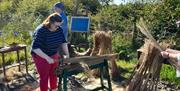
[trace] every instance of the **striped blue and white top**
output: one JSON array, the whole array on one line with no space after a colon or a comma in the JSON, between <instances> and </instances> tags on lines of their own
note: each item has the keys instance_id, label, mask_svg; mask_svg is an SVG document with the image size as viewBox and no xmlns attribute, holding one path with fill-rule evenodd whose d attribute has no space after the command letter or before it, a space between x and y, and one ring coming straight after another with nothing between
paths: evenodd
<instances>
[{"instance_id":1,"label":"striped blue and white top","mask_svg":"<svg viewBox=\"0 0 180 91\"><path fill-rule=\"evenodd\" d=\"M42 25L39 25L36 29L33 35L33 39L32 43L31 48L31 53L35 53L32 50L33 49L35 49L40 48L43 52L49 56L51 56L57 53L58 49L59 48L61 44L66 42L63 32L62 28L59 27L57 30L58 31L51 31L47 28Z\"/></svg>"}]
</instances>

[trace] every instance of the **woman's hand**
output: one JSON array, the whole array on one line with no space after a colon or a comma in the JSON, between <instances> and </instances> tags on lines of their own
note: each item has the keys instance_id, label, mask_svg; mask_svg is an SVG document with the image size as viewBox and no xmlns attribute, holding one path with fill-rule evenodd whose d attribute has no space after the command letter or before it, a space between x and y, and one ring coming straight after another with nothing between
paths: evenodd
<instances>
[{"instance_id":1,"label":"woman's hand","mask_svg":"<svg viewBox=\"0 0 180 91\"><path fill-rule=\"evenodd\" d=\"M161 54L164 58L169 58L169 53L166 51L162 51Z\"/></svg>"},{"instance_id":2,"label":"woman's hand","mask_svg":"<svg viewBox=\"0 0 180 91\"><path fill-rule=\"evenodd\" d=\"M69 58L69 53L67 43L64 43L60 46L62 46L62 49L65 55L62 57L66 59Z\"/></svg>"},{"instance_id":3,"label":"woman's hand","mask_svg":"<svg viewBox=\"0 0 180 91\"><path fill-rule=\"evenodd\" d=\"M33 53L34 52L39 56L43 58L50 64L54 63L54 59L53 59L46 54L39 48L37 49L33 49Z\"/></svg>"},{"instance_id":4,"label":"woman's hand","mask_svg":"<svg viewBox=\"0 0 180 91\"><path fill-rule=\"evenodd\" d=\"M64 60L65 59L68 59L69 57L69 55L63 55Z\"/></svg>"},{"instance_id":5,"label":"woman's hand","mask_svg":"<svg viewBox=\"0 0 180 91\"><path fill-rule=\"evenodd\" d=\"M49 64L53 64L54 63L54 59L50 58L52 57L47 57L46 60Z\"/></svg>"}]
</instances>

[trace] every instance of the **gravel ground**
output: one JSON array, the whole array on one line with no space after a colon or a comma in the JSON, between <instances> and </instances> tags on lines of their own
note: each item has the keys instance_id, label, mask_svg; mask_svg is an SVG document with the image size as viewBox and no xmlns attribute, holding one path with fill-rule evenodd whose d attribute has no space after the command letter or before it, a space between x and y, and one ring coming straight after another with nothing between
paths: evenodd
<instances>
[{"instance_id":1,"label":"gravel ground","mask_svg":"<svg viewBox=\"0 0 180 91\"><path fill-rule=\"evenodd\" d=\"M32 75L31 76L27 75L24 75L24 72L18 72L18 68L12 68L14 69L9 69L7 73L10 76L6 77L8 78L8 85L11 89L8 90L11 91L40 91L39 89L39 85L37 81L38 81L38 76L37 72L33 70L28 72ZM74 81L69 81L68 88L69 90L67 91L89 91L89 90L100 86L100 79L90 78L83 76L76 76L75 79L76 79L75 82L78 82L74 84ZM160 81L158 85L158 91L180 91L180 88L173 84L168 82ZM112 87L113 91L125 91L125 88L120 84L122 83L112 82ZM0 91L4 91L2 89L5 91L8 91L6 86L2 84L4 84L4 83L2 79L0 79ZM104 82L107 87L107 81L105 80Z\"/></svg>"}]
</instances>

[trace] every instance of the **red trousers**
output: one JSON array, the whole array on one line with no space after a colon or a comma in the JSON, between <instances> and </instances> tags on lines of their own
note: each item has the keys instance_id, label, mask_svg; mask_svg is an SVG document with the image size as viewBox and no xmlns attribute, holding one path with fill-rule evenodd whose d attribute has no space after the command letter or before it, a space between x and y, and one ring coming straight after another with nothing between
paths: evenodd
<instances>
[{"instance_id":1,"label":"red trousers","mask_svg":"<svg viewBox=\"0 0 180 91\"><path fill-rule=\"evenodd\" d=\"M46 60L35 54L33 54L32 57L35 63L36 67L37 70L40 76L40 90L43 91L48 91L48 80L50 84L50 89L56 89L57 87L57 76L55 74L55 69L58 65L58 62L52 63L54 64L49 64ZM60 58L58 54L56 54L52 56L50 57L56 60L58 60Z\"/></svg>"}]
</instances>

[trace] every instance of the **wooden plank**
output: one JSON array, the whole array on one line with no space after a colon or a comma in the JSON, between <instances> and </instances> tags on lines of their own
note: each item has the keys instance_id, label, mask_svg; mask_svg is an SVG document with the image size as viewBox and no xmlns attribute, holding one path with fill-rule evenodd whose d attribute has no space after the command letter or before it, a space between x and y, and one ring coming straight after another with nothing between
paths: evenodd
<instances>
[{"instance_id":1,"label":"wooden plank","mask_svg":"<svg viewBox=\"0 0 180 91\"><path fill-rule=\"evenodd\" d=\"M6 66L5 69L7 69L21 65L25 65L25 62L21 62L19 63L21 64L17 63L10 65ZM0 68L0 71L3 71L3 68Z\"/></svg>"},{"instance_id":2,"label":"wooden plank","mask_svg":"<svg viewBox=\"0 0 180 91\"><path fill-rule=\"evenodd\" d=\"M97 56L88 56L78 57L66 59L65 58L64 63L67 65L63 65L61 69L65 69L69 71L74 71L83 72L89 70L89 67L93 67L92 66L100 64L104 62L104 60L107 60L112 58L113 57L119 55L117 54L105 54L107 55Z\"/></svg>"},{"instance_id":3,"label":"wooden plank","mask_svg":"<svg viewBox=\"0 0 180 91\"><path fill-rule=\"evenodd\" d=\"M68 65L65 67L69 72L73 71L84 72L85 71L85 67L84 69L80 64L75 64L77 65Z\"/></svg>"},{"instance_id":4,"label":"wooden plank","mask_svg":"<svg viewBox=\"0 0 180 91\"><path fill-rule=\"evenodd\" d=\"M5 53L14 51L18 50L22 50L27 47L25 46L27 45L20 45L22 44L18 45L14 47L4 47L0 49L0 53Z\"/></svg>"},{"instance_id":5,"label":"wooden plank","mask_svg":"<svg viewBox=\"0 0 180 91\"><path fill-rule=\"evenodd\" d=\"M102 60L107 58L103 56L104 57L92 56L84 56L82 57L77 57L66 59L64 59L64 63L77 63L87 61L98 60Z\"/></svg>"},{"instance_id":6,"label":"wooden plank","mask_svg":"<svg viewBox=\"0 0 180 91\"><path fill-rule=\"evenodd\" d=\"M107 55L97 56L89 56L77 57L66 59L64 59L64 63L74 63L87 62L92 63L90 61L99 63L100 62L105 59L109 60L110 59L113 57L119 55L117 54L105 54Z\"/></svg>"}]
</instances>

